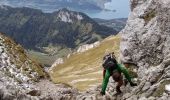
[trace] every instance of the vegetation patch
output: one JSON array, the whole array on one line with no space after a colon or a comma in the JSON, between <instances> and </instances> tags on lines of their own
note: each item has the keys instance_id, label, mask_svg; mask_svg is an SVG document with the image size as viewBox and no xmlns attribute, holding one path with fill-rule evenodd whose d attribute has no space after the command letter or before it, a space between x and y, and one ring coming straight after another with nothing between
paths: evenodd
<instances>
[{"instance_id":1,"label":"vegetation patch","mask_svg":"<svg viewBox=\"0 0 170 100\"><path fill-rule=\"evenodd\" d=\"M170 84L170 81L168 80L166 80L162 82L153 94L154 97L158 97L162 95L164 93L165 89L165 85Z\"/></svg>"},{"instance_id":2,"label":"vegetation patch","mask_svg":"<svg viewBox=\"0 0 170 100\"><path fill-rule=\"evenodd\" d=\"M48 67L52 65L58 57L57 55L52 56L39 52L38 52L31 50L32 51L28 51L27 55L33 60L38 62L39 63L44 66L47 66Z\"/></svg>"},{"instance_id":3,"label":"vegetation patch","mask_svg":"<svg viewBox=\"0 0 170 100\"><path fill-rule=\"evenodd\" d=\"M143 17L144 21L145 19L145 24L147 24L150 20L156 16L156 12L154 10L144 16Z\"/></svg>"},{"instance_id":4,"label":"vegetation patch","mask_svg":"<svg viewBox=\"0 0 170 100\"><path fill-rule=\"evenodd\" d=\"M137 72L134 72L132 68L131 68L127 70L129 71L129 73L133 78L137 78L138 76Z\"/></svg>"}]
</instances>

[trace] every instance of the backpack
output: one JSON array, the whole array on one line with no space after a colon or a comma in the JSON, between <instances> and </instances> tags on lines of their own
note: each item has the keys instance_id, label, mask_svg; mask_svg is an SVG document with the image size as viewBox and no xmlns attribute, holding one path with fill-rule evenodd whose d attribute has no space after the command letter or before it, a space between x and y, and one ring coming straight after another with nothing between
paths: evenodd
<instances>
[{"instance_id":1,"label":"backpack","mask_svg":"<svg viewBox=\"0 0 170 100\"><path fill-rule=\"evenodd\" d=\"M116 69L117 65L116 57L115 57L113 53L110 53L106 55L103 57L103 64L102 65L104 69L107 69L112 70Z\"/></svg>"}]
</instances>

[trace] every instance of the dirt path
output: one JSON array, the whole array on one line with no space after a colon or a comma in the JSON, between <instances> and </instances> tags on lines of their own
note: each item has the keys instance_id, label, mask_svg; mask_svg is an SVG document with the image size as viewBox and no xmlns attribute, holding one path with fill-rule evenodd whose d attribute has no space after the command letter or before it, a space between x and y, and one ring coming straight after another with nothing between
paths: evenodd
<instances>
[{"instance_id":1,"label":"dirt path","mask_svg":"<svg viewBox=\"0 0 170 100\"><path fill-rule=\"evenodd\" d=\"M78 94L77 90L75 89L73 89L67 86L60 84L55 84L46 79L42 80L39 81L41 82L36 83L36 87L41 91L41 96L42 94L44 98L45 97L50 98L48 97L55 99L53 100L58 100L62 98L73 98L74 96L74 95Z\"/></svg>"}]
</instances>

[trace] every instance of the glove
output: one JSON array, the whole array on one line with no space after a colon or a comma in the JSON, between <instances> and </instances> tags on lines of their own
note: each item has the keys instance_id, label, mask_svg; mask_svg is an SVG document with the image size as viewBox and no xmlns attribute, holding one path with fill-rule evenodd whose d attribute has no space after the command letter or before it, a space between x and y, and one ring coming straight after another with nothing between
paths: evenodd
<instances>
[{"instance_id":1,"label":"glove","mask_svg":"<svg viewBox=\"0 0 170 100\"><path fill-rule=\"evenodd\" d=\"M100 93L102 96L105 95L105 94L106 93L101 91Z\"/></svg>"},{"instance_id":2,"label":"glove","mask_svg":"<svg viewBox=\"0 0 170 100\"><path fill-rule=\"evenodd\" d=\"M125 87L128 83L128 80L126 79L124 79L124 85Z\"/></svg>"},{"instance_id":3,"label":"glove","mask_svg":"<svg viewBox=\"0 0 170 100\"><path fill-rule=\"evenodd\" d=\"M133 86L137 86L137 84L132 82L130 84L133 88Z\"/></svg>"}]
</instances>

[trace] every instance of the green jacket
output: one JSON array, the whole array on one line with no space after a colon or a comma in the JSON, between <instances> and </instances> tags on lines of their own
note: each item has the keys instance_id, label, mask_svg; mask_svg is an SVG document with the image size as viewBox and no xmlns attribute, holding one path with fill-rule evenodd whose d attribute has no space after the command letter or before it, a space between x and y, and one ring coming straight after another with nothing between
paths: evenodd
<instances>
[{"instance_id":1,"label":"green jacket","mask_svg":"<svg viewBox=\"0 0 170 100\"><path fill-rule=\"evenodd\" d=\"M107 87L109 80L109 79L111 75L111 71L108 69L106 69L106 74L105 72L104 78L102 84L102 91L104 94ZM116 70L118 70L118 71L123 73L128 81L131 83L132 83L131 78L131 77L128 72L126 68L125 68L123 64L117 64Z\"/></svg>"}]
</instances>

